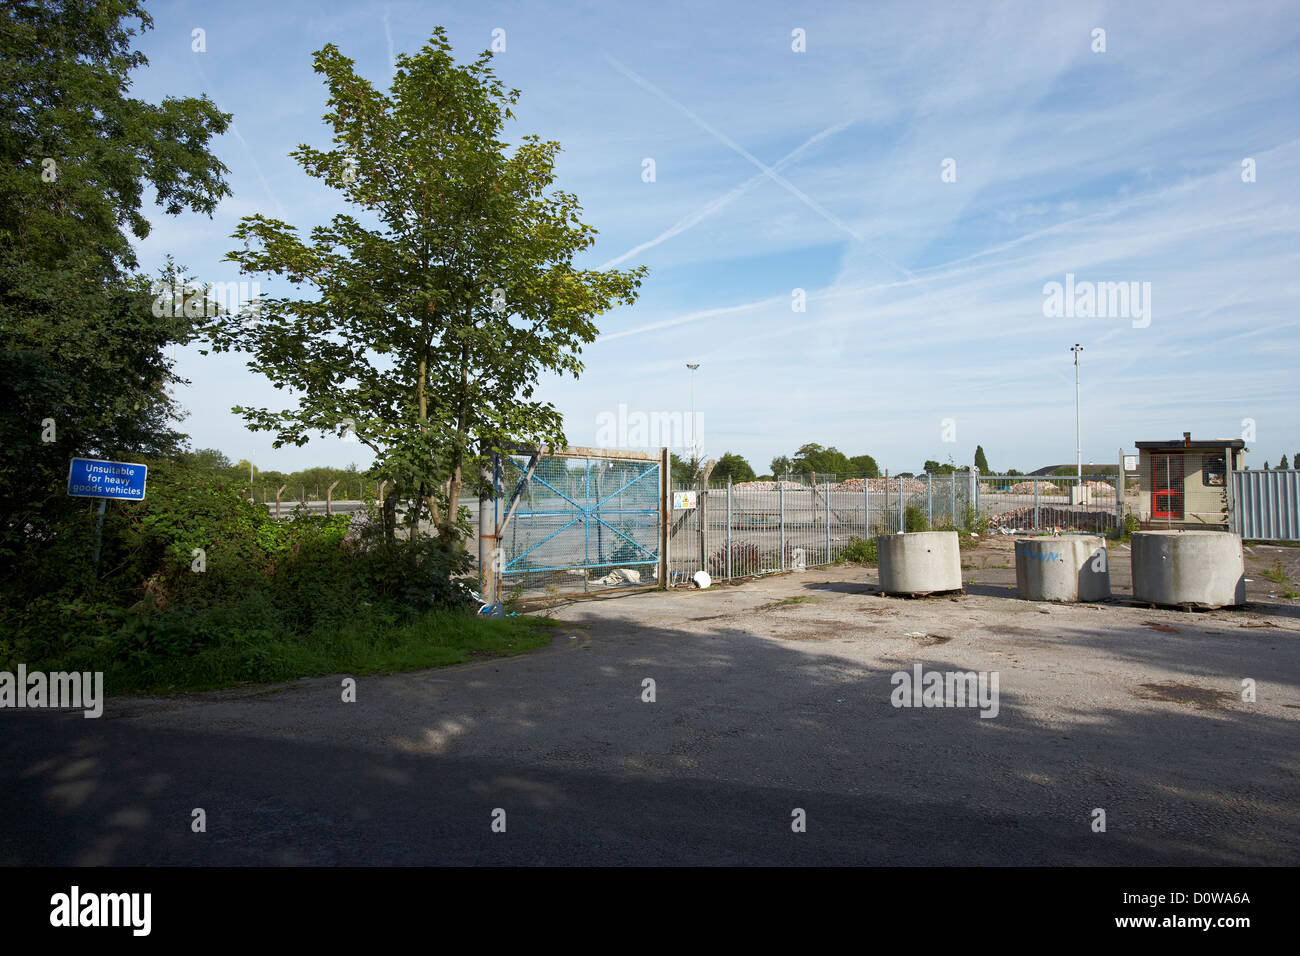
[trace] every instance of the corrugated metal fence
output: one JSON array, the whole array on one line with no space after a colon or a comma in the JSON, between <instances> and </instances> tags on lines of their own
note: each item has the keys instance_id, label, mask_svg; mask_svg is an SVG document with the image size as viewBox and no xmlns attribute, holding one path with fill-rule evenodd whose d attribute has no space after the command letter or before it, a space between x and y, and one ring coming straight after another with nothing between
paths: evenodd
<instances>
[{"instance_id":1,"label":"corrugated metal fence","mask_svg":"<svg viewBox=\"0 0 1300 956\"><path fill-rule=\"evenodd\" d=\"M1264 471L1235 471L1231 472L1232 490L1232 527L1243 539L1300 541L1300 471L1289 469Z\"/></svg>"}]
</instances>

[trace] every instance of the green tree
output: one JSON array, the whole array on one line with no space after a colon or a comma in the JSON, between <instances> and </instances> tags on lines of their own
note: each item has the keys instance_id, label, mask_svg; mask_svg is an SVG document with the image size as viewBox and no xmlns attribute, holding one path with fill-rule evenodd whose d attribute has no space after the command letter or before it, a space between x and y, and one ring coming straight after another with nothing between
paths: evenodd
<instances>
[{"instance_id":1,"label":"green tree","mask_svg":"<svg viewBox=\"0 0 1300 956\"><path fill-rule=\"evenodd\" d=\"M693 456L689 459L683 459L674 453L670 453L670 469L673 482L679 485L695 485L702 462Z\"/></svg>"},{"instance_id":2,"label":"green tree","mask_svg":"<svg viewBox=\"0 0 1300 956\"><path fill-rule=\"evenodd\" d=\"M1286 470L1288 466L1286 456L1283 454L1280 459L1278 466L1277 466L1279 470Z\"/></svg>"},{"instance_id":3,"label":"green tree","mask_svg":"<svg viewBox=\"0 0 1300 956\"><path fill-rule=\"evenodd\" d=\"M974 467L982 474L991 474L985 453L981 445L977 445L974 457Z\"/></svg>"},{"instance_id":4,"label":"green tree","mask_svg":"<svg viewBox=\"0 0 1300 956\"><path fill-rule=\"evenodd\" d=\"M786 462L791 474L806 475L847 475L851 470L849 459L834 446L827 448L815 443L806 443L799 448L790 459L778 459ZM772 464L775 471L778 460L774 459Z\"/></svg>"},{"instance_id":5,"label":"green tree","mask_svg":"<svg viewBox=\"0 0 1300 956\"><path fill-rule=\"evenodd\" d=\"M371 472L393 482L389 513L399 495L413 503L408 515L413 538L425 508L445 542L459 542L460 498L467 481L475 483L487 453L515 443L563 444L562 416L554 406L535 397L540 373L580 374L580 348L598 335L594 319L616 305L633 302L645 270L579 270L572 260L594 243L595 229L581 222L577 197L552 187L558 143L525 135L510 155L501 137L519 94L496 79L487 51L466 66L455 63L444 29L439 28L416 56L399 55L390 92L379 92L332 43L317 52L313 63L330 89L325 120L333 132L333 148L324 152L303 144L291 154L307 174L338 190L359 215L339 214L304 240L291 225L259 215L244 218L234 235L248 246L229 255L246 273L265 273L316 287L313 298L268 297L255 312L213 325L212 347L250 352L249 366L295 394L297 406L284 411L236 407L252 428L276 432L275 446L306 443L310 434L348 429L377 455Z\"/></svg>"},{"instance_id":6,"label":"green tree","mask_svg":"<svg viewBox=\"0 0 1300 956\"><path fill-rule=\"evenodd\" d=\"M1300 470L1300 453L1293 454L1292 463L1291 469Z\"/></svg>"},{"instance_id":7,"label":"green tree","mask_svg":"<svg viewBox=\"0 0 1300 956\"><path fill-rule=\"evenodd\" d=\"M770 463L771 472L775 478L780 479L791 473L792 469L792 463L790 458L786 456L779 456L773 458Z\"/></svg>"},{"instance_id":8,"label":"green tree","mask_svg":"<svg viewBox=\"0 0 1300 956\"><path fill-rule=\"evenodd\" d=\"M182 458L190 467L200 471L218 473L230 472L235 467L226 455L217 449L206 448L184 453Z\"/></svg>"},{"instance_id":9,"label":"green tree","mask_svg":"<svg viewBox=\"0 0 1300 956\"><path fill-rule=\"evenodd\" d=\"M129 96L131 74L148 62L131 44L153 22L137 0L18 0L0 8L0 220L0 534L0 555L12 557L49 539L48 527L86 503L67 498L63 489L70 456L141 458L176 452L183 437L173 426L180 417L167 391L176 382L164 346L189 341L195 322L184 315L155 314L148 278L139 274L131 240L148 237L151 225L142 210L147 190L169 216L188 210L209 214L230 191L223 180L227 168L207 149L212 137L225 131L230 119L206 98L165 98L157 105Z\"/></svg>"},{"instance_id":10,"label":"green tree","mask_svg":"<svg viewBox=\"0 0 1300 956\"><path fill-rule=\"evenodd\" d=\"M734 483L755 480L756 476L751 466L742 456L728 452L723 454L717 463L710 480L725 481L729 479Z\"/></svg>"},{"instance_id":11,"label":"green tree","mask_svg":"<svg viewBox=\"0 0 1300 956\"><path fill-rule=\"evenodd\" d=\"M851 457L849 461L849 474L859 477L872 478L880 478L880 471L877 461L871 456L865 454Z\"/></svg>"}]
</instances>

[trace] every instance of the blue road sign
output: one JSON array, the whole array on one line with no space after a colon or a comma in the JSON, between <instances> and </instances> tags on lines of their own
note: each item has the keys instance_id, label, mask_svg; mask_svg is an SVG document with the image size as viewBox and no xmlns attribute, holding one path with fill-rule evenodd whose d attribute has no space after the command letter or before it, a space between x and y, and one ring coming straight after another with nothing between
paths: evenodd
<instances>
[{"instance_id":1,"label":"blue road sign","mask_svg":"<svg viewBox=\"0 0 1300 956\"><path fill-rule=\"evenodd\" d=\"M136 501L144 500L147 474L147 466L142 464L73 458L70 464L67 493L71 496Z\"/></svg>"}]
</instances>

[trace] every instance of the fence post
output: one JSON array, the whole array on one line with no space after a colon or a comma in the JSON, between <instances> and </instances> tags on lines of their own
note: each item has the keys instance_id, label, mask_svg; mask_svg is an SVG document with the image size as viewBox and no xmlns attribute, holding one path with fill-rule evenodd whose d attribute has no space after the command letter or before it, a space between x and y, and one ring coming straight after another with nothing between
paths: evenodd
<instances>
[{"instance_id":1,"label":"fence post","mask_svg":"<svg viewBox=\"0 0 1300 956\"><path fill-rule=\"evenodd\" d=\"M779 569L785 571L785 521L784 498L784 483L778 478L779 508L779 550L780 554Z\"/></svg>"},{"instance_id":2,"label":"fence post","mask_svg":"<svg viewBox=\"0 0 1300 956\"><path fill-rule=\"evenodd\" d=\"M335 488L341 481L336 481L329 486L326 492L325 503L325 511L327 516L332 515L332 495Z\"/></svg>"},{"instance_id":3,"label":"fence post","mask_svg":"<svg viewBox=\"0 0 1300 956\"><path fill-rule=\"evenodd\" d=\"M729 580L732 576L732 543L731 539L732 521L732 478L728 474L726 494L726 507L725 562L725 575Z\"/></svg>"},{"instance_id":4,"label":"fence post","mask_svg":"<svg viewBox=\"0 0 1300 956\"><path fill-rule=\"evenodd\" d=\"M1116 489L1116 524L1117 532L1122 533L1125 500L1126 480L1123 449L1121 448L1118 453L1117 462Z\"/></svg>"},{"instance_id":5,"label":"fence post","mask_svg":"<svg viewBox=\"0 0 1300 956\"><path fill-rule=\"evenodd\" d=\"M979 483L979 472L977 467L972 466L971 479L971 493L970 497L977 516L979 512L979 494L980 490Z\"/></svg>"},{"instance_id":6,"label":"fence post","mask_svg":"<svg viewBox=\"0 0 1300 956\"><path fill-rule=\"evenodd\" d=\"M496 534L494 489L490 462L481 468L480 475L485 486L478 496L478 555L480 595L482 604L490 607L498 602L495 571L496 557Z\"/></svg>"},{"instance_id":7,"label":"fence post","mask_svg":"<svg viewBox=\"0 0 1300 956\"><path fill-rule=\"evenodd\" d=\"M826 551L825 564L829 564L831 560L830 508L829 501L829 481L824 479L824 490L823 490L825 509L825 535Z\"/></svg>"},{"instance_id":8,"label":"fence post","mask_svg":"<svg viewBox=\"0 0 1300 956\"><path fill-rule=\"evenodd\" d=\"M905 508L903 498L902 478L901 475L897 477L898 487L898 510L899 520L898 533L902 534L905 530Z\"/></svg>"},{"instance_id":9,"label":"fence post","mask_svg":"<svg viewBox=\"0 0 1300 956\"><path fill-rule=\"evenodd\" d=\"M1040 525L1039 508L1039 487L1038 478L1034 477L1033 482L1034 514L1033 525L1034 530L1038 530Z\"/></svg>"},{"instance_id":10,"label":"fence post","mask_svg":"<svg viewBox=\"0 0 1300 956\"><path fill-rule=\"evenodd\" d=\"M276 494L276 512L275 510L277 521L281 516L281 496L287 486L288 485L281 485Z\"/></svg>"},{"instance_id":11,"label":"fence post","mask_svg":"<svg viewBox=\"0 0 1300 956\"><path fill-rule=\"evenodd\" d=\"M884 506L882 516L882 520L885 532L889 533L890 529L888 520L889 496L888 490L889 480L889 472L886 468L884 475Z\"/></svg>"},{"instance_id":12,"label":"fence post","mask_svg":"<svg viewBox=\"0 0 1300 956\"><path fill-rule=\"evenodd\" d=\"M870 503L869 488L869 478L864 476L863 481L864 521L864 539L869 539L871 536L871 531L869 517L869 507Z\"/></svg>"},{"instance_id":13,"label":"fence post","mask_svg":"<svg viewBox=\"0 0 1300 956\"><path fill-rule=\"evenodd\" d=\"M670 581L670 526L672 519L672 487L670 453L668 447L661 447L659 464L660 482L660 511L661 525L659 531L660 557L660 588L668 588Z\"/></svg>"},{"instance_id":14,"label":"fence post","mask_svg":"<svg viewBox=\"0 0 1300 956\"><path fill-rule=\"evenodd\" d=\"M697 503L699 570L706 570L707 559L705 538L707 522L707 488L697 476Z\"/></svg>"},{"instance_id":15,"label":"fence post","mask_svg":"<svg viewBox=\"0 0 1300 956\"><path fill-rule=\"evenodd\" d=\"M950 519L952 528L956 530L957 526L955 508L956 500L955 495L956 473L954 470L950 475L950 494L951 498L950 505Z\"/></svg>"},{"instance_id":16,"label":"fence post","mask_svg":"<svg viewBox=\"0 0 1300 956\"><path fill-rule=\"evenodd\" d=\"M927 527L932 526L933 522L932 503L932 475L926 471L927 503Z\"/></svg>"}]
</instances>

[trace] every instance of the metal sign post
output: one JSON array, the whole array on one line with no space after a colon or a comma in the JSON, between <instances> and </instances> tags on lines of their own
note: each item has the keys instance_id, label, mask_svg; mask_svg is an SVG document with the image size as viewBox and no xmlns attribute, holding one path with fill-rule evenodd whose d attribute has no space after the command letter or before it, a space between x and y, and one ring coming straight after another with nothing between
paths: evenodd
<instances>
[{"instance_id":1,"label":"metal sign post","mask_svg":"<svg viewBox=\"0 0 1300 956\"><path fill-rule=\"evenodd\" d=\"M98 499L98 509L93 557L91 591L97 586L98 570L102 545L102 532L107 500L144 501L148 468L145 464L74 458L70 462L67 492L68 496Z\"/></svg>"}]
</instances>

